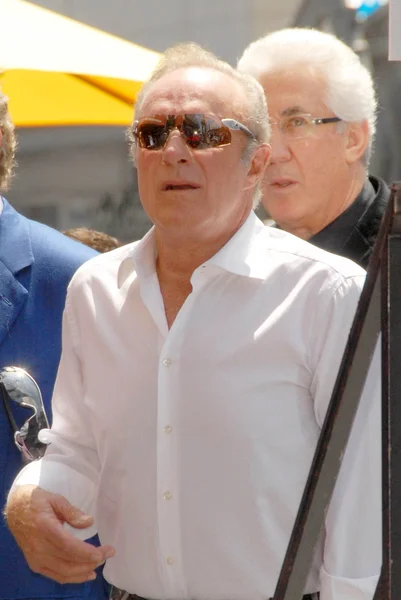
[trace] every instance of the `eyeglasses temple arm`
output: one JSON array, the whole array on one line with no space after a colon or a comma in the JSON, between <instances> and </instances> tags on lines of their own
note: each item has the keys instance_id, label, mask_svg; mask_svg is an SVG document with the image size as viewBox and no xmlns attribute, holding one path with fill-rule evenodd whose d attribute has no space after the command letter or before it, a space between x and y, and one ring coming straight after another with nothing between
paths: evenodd
<instances>
[{"instance_id":1,"label":"eyeglasses temple arm","mask_svg":"<svg viewBox=\"0 0 401 600\"><path fill-rule=\"evenodd\" d=\"M237 130L245 132L248 136L255 140L257 140L256 136L244 125L234 119L227 118L223 118L225 119L222 119L222 123L227 127L232 130Z\"/></svg>"}]
</instances>

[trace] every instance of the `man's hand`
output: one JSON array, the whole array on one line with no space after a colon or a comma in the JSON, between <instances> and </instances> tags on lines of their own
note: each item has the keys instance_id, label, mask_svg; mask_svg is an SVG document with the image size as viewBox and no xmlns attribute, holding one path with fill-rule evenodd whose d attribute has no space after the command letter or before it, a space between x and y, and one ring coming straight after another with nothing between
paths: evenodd
<instances>
[{"instance_id":1,"label":"man's hand","mask_svg":"<svg viewBox=\"0 0 401 600\"><path fill-rule=\"evenodd\" d=\"M114 548L110 546L95 547L88 543L77 539L63 527L64 522L79 530L89 527L93 522L93 518L72 505L62 496L48 492L36 486L28 485L21 485L10 497L6 507L5 515L10 529L22 551L31 569L60 583L79 583L91 580L96 578L95 568L114 555Z\"/></svg>"}]
</instances>

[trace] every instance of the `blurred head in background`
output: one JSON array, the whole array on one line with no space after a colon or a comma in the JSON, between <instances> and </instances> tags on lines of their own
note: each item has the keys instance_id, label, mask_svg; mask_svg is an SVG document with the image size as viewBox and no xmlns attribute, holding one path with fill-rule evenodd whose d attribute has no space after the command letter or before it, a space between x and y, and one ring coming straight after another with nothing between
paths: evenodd
<instances>
[{"instance_id":1,"label":"blurred head in background","mask_svg":"<svg viewBox=\"0 0 401 600\"><path fill-rule=\"evenodd\" d=\"M13 173L15 162L16 138L15 140L14 126L8 112L8 98L0 91L0 192L6 191L8 189Z\"/></svg>"},{"instance_id":2,"label":"blurred head in background","mask_svg":"<svg viewBox=\"0 0 401 600\"><path fill-rule=\"evenodd\" d=\"M123 245L121 241L114 237L102 232L84 227L74 228L63 231L62 233L68 237L88 246L101 253L107 252L115 249Z\"/></svg>"},{"instance_id":3,"label":"blurred head in background","mask_svg":"<svg viewBox=\"0 0 401 600\"><path fill-rule=\"evenodd\" d=\"M375 133L377 102L371 75L354 51L333 35L316 30L301 28L293 28L274 32L250 44L238 62L238 70L253 75L262 85L266 95L272 130L272 151L263 186L263 204L268 213L280 227L305 239L310 239L350 207L361 192L367 179L367 171Z\"/></svg>"}]
</instances>

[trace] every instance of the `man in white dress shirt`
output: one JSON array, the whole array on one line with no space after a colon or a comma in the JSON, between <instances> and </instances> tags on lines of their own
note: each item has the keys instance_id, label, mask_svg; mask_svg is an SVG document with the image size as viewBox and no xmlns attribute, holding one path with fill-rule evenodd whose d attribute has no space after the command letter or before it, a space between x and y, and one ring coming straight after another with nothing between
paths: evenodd
<instances>
[{"instance_id":1,"label":"man in white dress shirt","mask_svg":"<svg viewBox=\"0 0 401 600\"><path fill-rule=\"evenodd\" d=\"M327 253L285 232L265 227L252 210L259 197L259 186L269 155L269 124L263 89L250 76L241 74L194 44L171 48L138 99L131 143L142 202L155 227L140 241L95 258L78 270L69 288L63 325L63 353L53 399L54 426L41 437L51 444L44 459L25 468L15 482L7 506L7 520L32 569L62 582L84 581L93 576L93 567L107 559L104 575L115 587L112 598L170 600L265 600L273 594L364 279L362 268L347 260ZM321 600L371 599L380 572L380 382L376 365L372 366L305 592L310 600L319 590ZM83 541L97 531L104 546L95 550Z\"/></svg>"}]
</instances>

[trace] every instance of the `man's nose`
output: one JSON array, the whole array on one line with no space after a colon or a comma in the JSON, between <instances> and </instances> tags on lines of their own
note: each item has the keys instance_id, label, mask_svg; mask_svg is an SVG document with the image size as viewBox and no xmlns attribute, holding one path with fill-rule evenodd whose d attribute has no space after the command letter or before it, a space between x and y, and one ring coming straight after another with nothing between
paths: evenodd
<instances>
[{"instance_id":1,"label":"man's nose","mask_svg":"<svg viewBox=\"0 0 401 600\"><path fill-rule=\"evenodd\" d=\"M162 151L162 159L164 163L169 164L173 164L186 162L191 159L191 153L189 148L180 132L177 130L173 130L169 135L167 139L164 147Z\"/></svg>"},{"instance_id":2,"label":"man's nose","mask_svg":"<svg viewBox=\"0 0 401 600\"><path fill-rule=\"evenodd\" d=\"M290 147L285 135L283 134L277 126L272 126L272 134L270 142L271 147L271 151L270 164L278 163L288 161L291 157L291 152Z\"/></svg>"}]
</instances>

